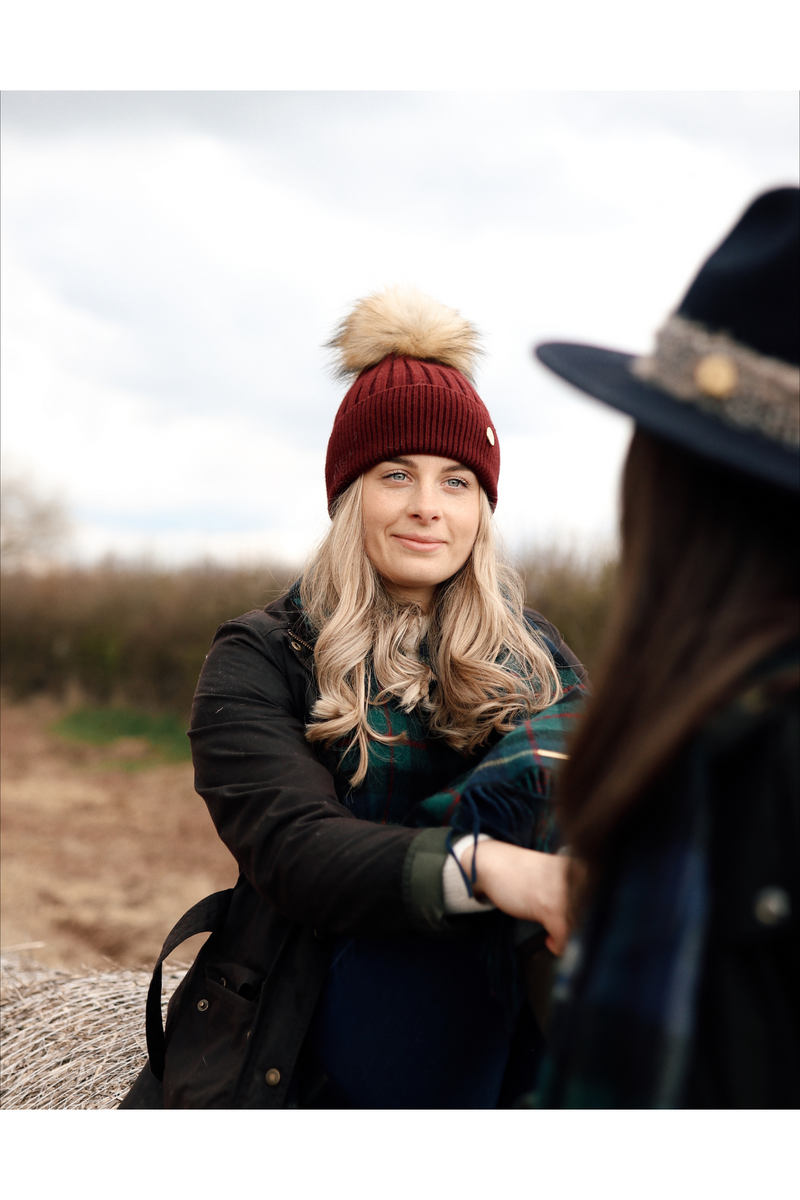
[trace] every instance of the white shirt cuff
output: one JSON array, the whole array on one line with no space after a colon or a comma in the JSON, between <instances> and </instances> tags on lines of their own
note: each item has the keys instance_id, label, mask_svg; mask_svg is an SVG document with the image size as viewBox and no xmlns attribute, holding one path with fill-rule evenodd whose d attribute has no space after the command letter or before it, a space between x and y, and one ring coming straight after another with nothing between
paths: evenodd
<instances>
[{"instance_id":1,"label":"white shirt cuff","mask_svg":"<svg viewBox=\"0 0 800 1200\"><path fill-rule=\"evenodd\" d=\"M444 908L447 913L460 914L489 911L495 907L492 903L479 901L470 895L456 858L467 845L474 843L474 835L468 834L454 843L452 851L448 856L442 870L442 879ZM493 840L487 834L479 834L477 841Z\"/></svg>"}]
</instances>

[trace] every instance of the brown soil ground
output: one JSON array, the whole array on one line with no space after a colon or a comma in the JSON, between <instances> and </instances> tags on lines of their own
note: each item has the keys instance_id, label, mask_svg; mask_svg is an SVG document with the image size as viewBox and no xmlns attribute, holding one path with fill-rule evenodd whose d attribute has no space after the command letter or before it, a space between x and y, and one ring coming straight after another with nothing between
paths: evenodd
<instances>
[{"instance_id":1,"label":"brown soil ground","mask_svg":"<svg viewBox=\"0 0 800 1200\"><path fill-rule=\"evenodd\" d=\"M218 838L201 799L194 792L190 764L150 765L147 743L125 738L107 748L64 741L48 729L67 709L44 698L32 703L0 706L0 777L2 781L2 897L0 943L4 951L19 951L42 963L60 967L108 967L109 961L126 967L153 966L167 932L186 909L210 892L234 885L237 873L235 862ZM199 935L179 948L174 958L190 962L206 935Z\"/></svg>"}]
</instances>

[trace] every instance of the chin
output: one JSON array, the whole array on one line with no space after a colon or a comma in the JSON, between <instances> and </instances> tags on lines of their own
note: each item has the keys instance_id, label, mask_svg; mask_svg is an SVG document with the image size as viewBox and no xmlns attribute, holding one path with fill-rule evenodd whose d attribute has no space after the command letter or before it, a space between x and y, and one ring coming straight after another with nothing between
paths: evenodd
<instances>
[{"instance_id":1,"label":"chin","mask_svg":"<svg viewBox=\"0 0 800 1200\"><path fill-rule=\"evenodd\" d=\"M412 576L408 576L400 572L394 577L395 581L401 586L412 587L423 587L436 586L446 579L450 577L450 573L445 574L440 570L430 570L432 571L416 573Z\"/></svg>"}]
</instances>

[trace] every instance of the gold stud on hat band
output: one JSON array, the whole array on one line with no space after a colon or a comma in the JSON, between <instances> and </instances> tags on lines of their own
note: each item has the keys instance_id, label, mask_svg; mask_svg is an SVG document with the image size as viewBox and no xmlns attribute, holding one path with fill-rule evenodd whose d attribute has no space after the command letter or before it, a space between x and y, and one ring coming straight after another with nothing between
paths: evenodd
<instances>
[{"instance_id":1,"label":"gold stud on hat band","mask_svg":"<svg viewBox=\"0 0 800 1200\"><path fill-rule=\"evenodd\" d=\"M736 388L739 381L739 373L735 364L729 357L718 354L710 354L700 359L694 370L694 380L699 390L710 397L722 399L730 395Z\"/></svg>"},{"instance_id":2,"label":"gold stud on hat band","mask_svg":"<svg viewBox=\"0 0 800 1200\"><path fill-rule=\"evenodd\" d=\"M800 369L788 363L760 354L723 333L711 332L700 324L673 314L656 336L656 348L652 355L636 359L630 368L634 375L666 392L675 399L692 403L739 428L755 430L767 437L789 446L800 445Z\"/></svg>"}]
</instances>

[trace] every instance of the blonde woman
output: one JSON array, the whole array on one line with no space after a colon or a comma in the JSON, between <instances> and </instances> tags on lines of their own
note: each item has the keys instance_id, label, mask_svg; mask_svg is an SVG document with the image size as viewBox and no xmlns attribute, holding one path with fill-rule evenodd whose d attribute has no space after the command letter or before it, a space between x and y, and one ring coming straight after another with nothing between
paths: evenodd
<instances>
[{"instance_id":1,"label":"blonde woman","mask_svg":"<svg viewBox=\"0 0 800 1200\"><path fill-rule=\"evenodd\" d=\"M539 1036L513 988L498 986L505 965L513 976L513 932L539 928L556 954L566 942L565 859L554 856L555 836L548 818L549 779L571 719L581 703L581 669L552 626L523 608L520 581L497 557L492 529L500 456L495 426L470 380L478 350L475 330L456 313L413 289L393 289L359 302L332 340L343 374L354 381L336 414L325 471L332 526L301 579L282 600L220 626L198 683L190 730L198 791L241 871L236 888L201 903L172 931L161 958L198 928L213 932L170 1007L165 1042L159 1021L160 966L155 973L148 1014L150 1062L124 1107L494 1107L510 1102L530 1087ZM501 771L510 783L504 800L483 804L481 784ZM510 756L499 753L516 737L520 745Z\"/></svg>"}]
</instances>

